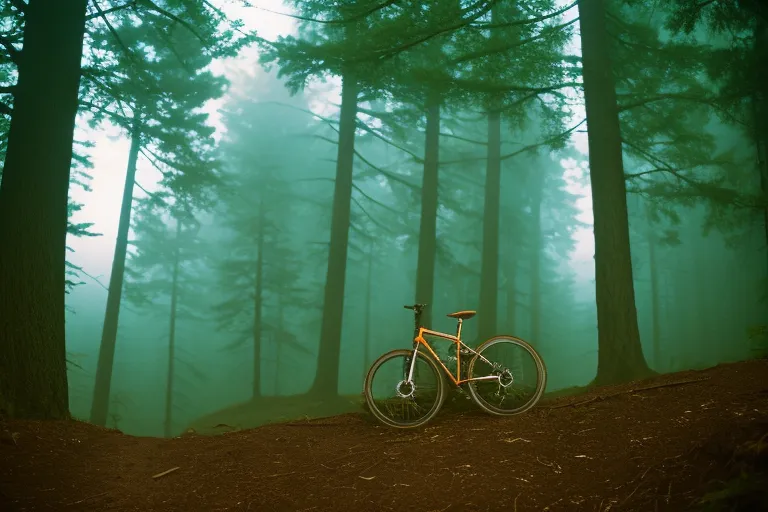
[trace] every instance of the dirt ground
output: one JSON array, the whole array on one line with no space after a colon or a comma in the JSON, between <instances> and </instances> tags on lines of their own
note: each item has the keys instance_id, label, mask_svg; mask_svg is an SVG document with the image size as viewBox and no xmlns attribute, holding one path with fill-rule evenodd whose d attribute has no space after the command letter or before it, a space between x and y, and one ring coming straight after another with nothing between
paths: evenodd
<instances>
[{"instance_id":1,"label":"dirt ground","mask_svg":"<svg viewBox=\"0 0 768 512\"><path fill-rule=\"evenodd\" d=\"M0 449L0 511L40 511L375 511L406 510L418 512L489 511L684 511L728 475L735 445L768 430L768 361L751 361L662 376L648 381L593 390L586 394L552 400L521 416L503 419L478 413L443 414L421 431L396 431L372 424L359 414L268 426L211 437L190 435L170 440L132 437L79 422L6 422L0 425L4 433Z\"/></svg>"}]
</instances>

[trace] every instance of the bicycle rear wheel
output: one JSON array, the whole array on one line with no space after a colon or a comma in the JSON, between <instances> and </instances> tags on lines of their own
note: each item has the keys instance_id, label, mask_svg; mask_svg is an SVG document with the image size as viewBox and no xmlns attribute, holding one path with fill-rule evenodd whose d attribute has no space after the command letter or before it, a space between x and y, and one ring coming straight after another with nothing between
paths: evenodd
<instances>
[{"instance_id":1,"label":"bicycle rear wheel","mask_svg":"<svg viewBox=\"0 0 768 512\"><path fill-rule=\"evenodd\" d=\"M471 380L467 383L471 398L481 408L490 414L506 416L520 414L534 407L541 397L546 387L547 372L543 360L531 345L518 338L503 335L494 337L484 342L476 349L477 355L472 358L468 366L467 375L469 379L496 376L491 380Z\"/></svg>"},{"instance_id":2,"label":"bicycle rear wheel","mask_svg":"<svg viewBox=\"0 0 768 512\"><path fill-rule=\"evenodd\" d=\"M445 398L445 384L439 368L433 359L419 352L414 369L412 383L408 382L408 372L413 354L413 350L394 350L383 355L374 362L367 374L364 385L364 394L370 411L383 424L397 428L414 428L423 425L437 414Z\"/></svg>"}]
</instances>

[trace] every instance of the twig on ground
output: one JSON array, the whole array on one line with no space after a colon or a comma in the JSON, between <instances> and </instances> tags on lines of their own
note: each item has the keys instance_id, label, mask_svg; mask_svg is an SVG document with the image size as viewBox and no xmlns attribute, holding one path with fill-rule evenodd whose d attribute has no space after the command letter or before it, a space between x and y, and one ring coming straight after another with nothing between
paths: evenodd
<instances>
[{"instance_id":1,"label":"twig on ground","mask_svg":"<svg viewBox=\"0 0 768 512\"><path fill-rule=\"evenodd\" d=\"M328 427L337 426L340 424L328 423L284 423L283 426L298 427Z\"/></svg>"},{"instance_id":2,"label":"twig on ground","mask_svg":"<svg viewBox=\"0 0 768 512\"><path fill-rule=\"evenodd\" d=\"M309 470L301 472L294 471L260 476L255 477L255 479L274 478L293 475L304 475L309 474L326 469L339 469L327 466L324 464L320 464L319 466ZM372 452L377 450L372 449L370 450L363 450L350 453L344 455L325 462L330 464L348 457Z\"/></svg>"},{"instance_id":3,"label":"twig on ground","mask_svg":"<svg viewBox=\"0 0 768 512\"><path fill-rule=\"evenodd\" d=\"M603 400L607 397L596 396L589 399L584 400L571 403L557 405L546 407L546 409L555 409L569 407L575 407L580 405L584 405L598 400Z\"/></svg>"},{"instance_id":4,"label":"twig on ground","mask_svg":"<svg viewBox=\"0 0 768 512\"><path fill-rule=\"evenodd\" d=\"M557 474L561 473L562 468L558 464L554 462L552 463L546 463L540 460L539 457L536 457L537 462L544 466L549 467Z\"/></svg>"},{"instance_id":5,"label":"twig on ground","mask_svg":"<svg viewBox=\"0 0 768 512\"><path fill-rule=\"evenodd\" d=\"M654 464L649 465L642 474L639 478L639 481L637 485L633 490L619 505L622 506L627 503L630 499L640 487L642 485L642 481L651 469L653 469L663 465L666 462L680 457L682 455L675 455L677 456L668 457Z\"/></svg>"},{"instance_id":6,"label":"twig on ground","mask_svg":"<svg viewBox=\"0 0 768 512\"><path fill-rule=\"evenodd\" d=\"M79 504L87 500L105 495L107 494L107 491L92 495L79 500L68 504L71 505Z\"/></svg>"},{"instance_id":7,"label":"twig on ground","mask_svg":"<svg viewBox=\"0 0 768 512\"><path fill-rule=\"evenodd\" d=\"M702 378L698 379L692 379L658 384L635 388L617 392L602 396L597 396L584 400L571 403L550 406L544 408L549 409L555 409L569 407L574 407L587 404L596 401L601 401L621 395L625 394L629 394L661 388L677 386L705 381L709 380L709 378Z\"/></svg>"},{"instance_id":8,"label":"twig on ground","mask_svg":"<svg viewBox=\"0 0 768 512\"><path fill-rule=\"evenodd\" d=\"M709 378L700 378L698 379L691 379L680 381L676 381L668 383L664 383L637 388L630 392L636 392L649 390L656 389L664 387L670 387L682 385L710 380Z\"/></svg>"},{"instance_id":9,"label":"twig on ground","mask_svg":"<svg viewBox=\"0 0 768 512\"><path fill-rule=\"evenodd\" d=\"M359 473L360 478L367 480L373 479L375 477L368 477L362 476L362 475L381 463L384 459L379 459L379 460L367 467Z\"/></svg>"},{"instance_id":10,"label":"twig on ground","mask_svg":"<svg viewBox=\"0 0 768 512\"><path fill-rule=\"evenodd\" d=\"M181 468L179 467L174 467L151 477L154 479L157 479L167 475Z\"/></svg>"}]
</instances>

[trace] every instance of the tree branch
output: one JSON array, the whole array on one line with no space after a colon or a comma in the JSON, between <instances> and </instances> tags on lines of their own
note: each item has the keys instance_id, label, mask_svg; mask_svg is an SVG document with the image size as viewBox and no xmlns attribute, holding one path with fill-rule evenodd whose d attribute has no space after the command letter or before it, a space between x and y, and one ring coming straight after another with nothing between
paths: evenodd
<instances>
[{"instance_id":1,"label":"tree branch","mask_svg":"<svg viewBox=\"0 0 768 512\"><path fill-rule=\"evenodd\" d=\"M566 138L580 126L586 122L586 118L572 127L566 130L540 142L526 146L518 150L508 154L502 155L500 158L501 161L507 160L525 152L530 151L543 146L547 146ZM482 156L480 157L465 158L454 160L440 161L440 165L447 165L478 161L484 161L488 157Z\"/></svg>"},{"instance_id":2,"label":"tree branch","mask_svg":"<svg viewBox=\"0 0 768 512\"><path fill-rule=\"evenodd\" d=\"M381 60L385 60L393 57L411 48L443 34L455 31L467 26L489 12L500 0L490 0L479 11L471 15L466 19L462 17L460 21L451 25L438 29L395 48L376 51L379 55L375 57ZM464 13L470 13L486 0L479 0L475 4L471 5L464 10ZM350 62L364 62L370 59L367 55L358 59L354 59Z\"/></svg>"},{"instance_id":3,"label":"tree branch","mask_svg":"<svg viewBox=\"0 0 768 512\"><path fill-rule=\"evenodd\" d=\"M580 19L577 17L572 20L560 25L549 27L538 34L528 38L519 40L509 44L488 48L465 54L452 60L450 64L458 64L485 57L499 53L503 53L535 41L549 37L553 33L563 30L576 22Z\"/></svg>"},{"instance_id":4,"label":"tree branch","mask_svg":"<svg viewBox=\"0 0 768 512\"><path fill-rule=\"evenodd\" d=\"M516 20L511 22L497 23L492 23L473 25L469 26L472 28L483 29L497 29L536 23L555 17L566 12L574 7L578 4L578 0L555 12L535 18L529 18L521 20Z\"/></svg>"},{"instance_id":5,"label":"tree branch","mask_svg":"<svg viewBox=\"0 0 768 512\"><path fill-rule=\"evenodd\" d=\"M8 54L11 61L18 66L19 50L15 48L10 40L6 37L0 35L0 45L4 47Z\"/></svg>"},{"instance_id":6,"label":"tree branch","mask_svg":"<svg viewBox=\"0 0 768 512\"><path fill-rule=\"evenodd\" d=\"M134 0L119 6L112 7L108 9L101 11L97 12L86 17L86 21L89 21L93 19L101 17L101 16L129 8L137 8L137 2L138 1Z\"/></svg>"},{"instance_id":7,"label":"tree branch","mask_svg":"<svg viewBox=\"0 0 768 512\"><path fill-rule=\"evenodd\" d=\"M199 34L192 25L170 12L162 8L151 0L141 0L142 3L151 10L181 25L191 33L205 45L207 45L207 41Z\"/></svg>"},{"instance_id":8,"label":"tree branch","mask_svg":"<svg viewBox=\"0 0 768 512\"><path fill-rule=\"evenodd\" d=\"M680 173L680 169L676 169L667 163L634 144L623 139L622 143L633 150L649 163L659 167L642 173L629 174L624 176L631 178L640 176L646 174L665 172L673 176L682 182L688 185L698 194L700 198L705 198L716 203L739 207L739 208L754 209L764 208L764 204L746 202L741 199L745 197L736 190L718 185L715 183L709 183L695 180ZM701 163L699 166L712 165L716 165L716 162Z\"/></svg>"},{"instance_id":9,"label":"tree branch","mask_svg":"<svg viewBox=\"0 0 768 512\"><path fill-rule=\"evenodd\" d=\"M369 133L380 140L394 148L399 150L409 155L413 158L415 162L419 163L423 163L423 158L403 147L388 139L377 131L370 127L365 123L358 119L357 122L357 126L363 130Z\"/></svg>"},{"instance_id":10,"label":"tree branch","mask_svg":"<svg viewBox=\"0 0 768 512\"><path fill-rule=\"evenodd\" d=\"M278 12L264 7L254 6L257 9L274 14L298 20L303 21L328 25L336 25L345 24L360 20L378 11L395 4L399 3L400 0L385 0L385 1L370 8L365 11L347 18L335 20L324 20L292 14Z\"/></svg>"}]
</instances>

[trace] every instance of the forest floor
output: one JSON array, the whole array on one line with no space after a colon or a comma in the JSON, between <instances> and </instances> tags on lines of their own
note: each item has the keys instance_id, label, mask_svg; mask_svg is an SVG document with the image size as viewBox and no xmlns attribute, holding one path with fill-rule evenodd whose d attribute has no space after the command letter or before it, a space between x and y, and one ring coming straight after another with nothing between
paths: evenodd
<instances>
[{"instance_id":1,"label":"forest floor","mask_svg":"<svg viewBox=\"0 0 768 512\"><path fill-rule=\"evenodd\" d=\"M48 422L0 421L0 510L7 511L302 511L509 511L685 511L739 473L759 475L764 471L768 428L768 360L721 365L707 370L668 374L642 382L592 389L581 395L556 398L518 417L498 418L475 412L443 414L422 430L397 431L373 424L359 413L320 419L271 425L214 436L188 435L172 439L140 438L74 421ZM768 510L755 502L729 510ZM754 480L765 497L765 481ZM749 480L739 480L742 490Z\"/></svg>"}]
</instances>

